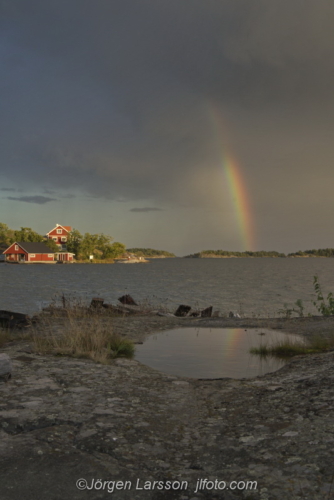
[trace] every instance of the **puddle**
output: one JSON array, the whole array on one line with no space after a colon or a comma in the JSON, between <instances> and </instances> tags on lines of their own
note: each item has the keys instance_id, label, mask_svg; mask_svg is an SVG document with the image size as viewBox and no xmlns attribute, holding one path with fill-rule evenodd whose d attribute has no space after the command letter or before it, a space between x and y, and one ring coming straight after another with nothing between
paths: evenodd
<instances>
[{"instance_id":1,"label":"puddle","mask_svg":"<svg viewBox=\"0 0 334 500\"><path fill-rule=\"evenodd\" d=\"M288 339L302 341L301 337L266 329L190 328L180 328L156 334L148 337L144 343L136 346L135 359L142 363L160 371L169 374L194 378L205 378L209 379L227 377L236 379L257 377L275 371L282 367L287 361L271 357L264 358L257 355L252 355L249 351L251 347L257 347L264 344L269 345Z\"/></svg>"}]
</instances>

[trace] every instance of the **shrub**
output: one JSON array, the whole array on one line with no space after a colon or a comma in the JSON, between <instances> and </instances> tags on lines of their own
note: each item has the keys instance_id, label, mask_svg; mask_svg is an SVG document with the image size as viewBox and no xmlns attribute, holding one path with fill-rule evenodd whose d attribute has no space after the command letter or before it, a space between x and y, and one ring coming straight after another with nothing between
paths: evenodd
<instances>
[{"instance_id":1,"label":"shrub","mask_svg":"<svg viewBox=\"0 0 334 500\"><path fill-rule=\"evenodd\" d=\"M313 303L317 309L323 316L327 316L332 315L334 314L334 299L333 294L332 292L328 293L327 298L327 299L324 298L321 287L318 280L318 276L314 276L314 278L313 282L315 291L317 295L317 302L313 302Z\"/></svg>"}]
</instances>

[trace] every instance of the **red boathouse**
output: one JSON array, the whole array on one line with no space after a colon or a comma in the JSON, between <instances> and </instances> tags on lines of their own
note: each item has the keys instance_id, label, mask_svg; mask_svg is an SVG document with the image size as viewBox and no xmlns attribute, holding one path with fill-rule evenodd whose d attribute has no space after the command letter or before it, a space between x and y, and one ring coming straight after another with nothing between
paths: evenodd
<instances>
[{"instance_id":1,"label":"red boathouse","mask_svg":"<svg viewBox=\"0 0 334 500\"><path fill-rule=\"evenodd\" d=\"M40 263L55 263L55 252L48 247L45 243L37 242L15 242L3 252L5 256L7 262L11 262Z\"/></svg>"}]
</instances>

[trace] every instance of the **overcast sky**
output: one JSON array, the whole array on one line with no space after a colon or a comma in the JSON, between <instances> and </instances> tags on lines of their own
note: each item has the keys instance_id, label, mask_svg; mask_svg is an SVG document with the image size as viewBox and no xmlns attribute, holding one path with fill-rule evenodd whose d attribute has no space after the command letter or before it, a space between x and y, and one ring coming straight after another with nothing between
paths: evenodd
<instances>
[{"instance_id":1,"label":"overcast sky","mask_svg":"<svg viewBox=\"0 0 334 500\"><path fill-rule=\"evenodd\" d=\"M59 224L72 226L82 232L103 232L130 247L149 247L168 250L180 256L206 249L296 251L300 249L334 247L333 223L334 195L334 0L28 0L0 0L0 221L15 229L28 226L43 234ZM252 223L253 248L248 248L238 224L238 201L229 187L224 160L228 154L237 163L248 197L247 214L242 214L245 225Z\"/></svg>"}]
</instances>

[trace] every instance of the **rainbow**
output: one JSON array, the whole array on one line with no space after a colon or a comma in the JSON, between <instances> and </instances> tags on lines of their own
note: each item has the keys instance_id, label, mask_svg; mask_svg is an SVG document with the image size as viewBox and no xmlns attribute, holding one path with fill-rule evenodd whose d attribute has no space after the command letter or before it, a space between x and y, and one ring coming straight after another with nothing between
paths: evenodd
<instances>
[{"instance_id":1,"label":"rainbow","mask_svg":"<svg viewBox=\"0 0 334 500\"><path fill-rule=\"evenodd\" d=\"M255 233L251 209L248 195L244 179L242 175L241 170L236 160L231 156L225 154L223 164L228 185L235 211L238 226L244 250L254 250L255 246Z\"/></svg>"},{"instance_id":2,"label":"rainbow","mask_svg":"<svg viewBox=\"0 0 334 500\"><path fill-rule=\"evenodd\" d=\"M251 251L255 249L255 233L254 220L245 181L240 167L236 159L235 155L230 152L227 143L227 135L222 118L216 107L209 105L209 112L210 120L213 126L213 133L215 141L217 145L220 162L223 168L225 178L224 181L228 188L234 209L238 230L244 251L250 250Z\"/></svg>"},{"instance_id":3,"label":"rainbow","mask_svg":"<svg viewBox=\"0 0 334 500\"><path fill-rule=\"evenodd\" d=\"M240 348L240 344L242 346L244 338L244 329L229 328L227 329L224 328L224 335L222 336L223 346L222 355L225 357L230 357L232 350L233 356ZM221 332L220 333L221 336Z\"/></svg>"}]
</instances>

